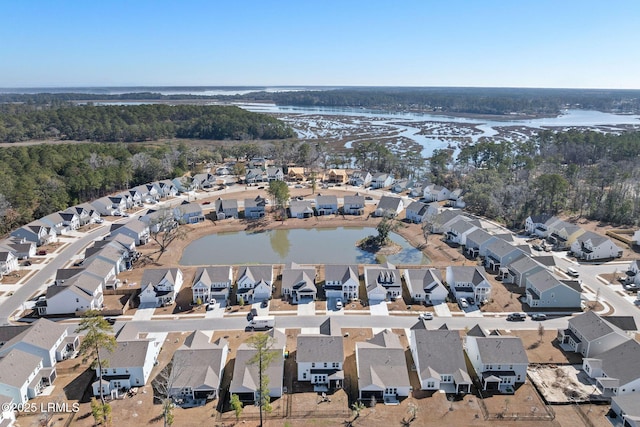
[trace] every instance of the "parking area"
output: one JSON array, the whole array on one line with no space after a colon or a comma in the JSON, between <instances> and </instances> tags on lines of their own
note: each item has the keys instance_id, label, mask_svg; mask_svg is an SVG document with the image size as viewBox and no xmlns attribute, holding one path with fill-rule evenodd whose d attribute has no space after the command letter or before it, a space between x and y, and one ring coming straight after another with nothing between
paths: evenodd
<instances>
[{"instance_id":1,"label":"parking area","mask_svg":"<svg viewBox=\"0 0 640 427\"><path fill-rule=\"evenodd\" d=\"M344 313L344 307L340 307L340 309L337 305L339 299L342 305L342 300L336 297L328 297L326 302L326 306L327 314L334 315L343 315Z\"/></svg>"},{"instance_id":2,"label":"parking area","mask_svg":"<svg viewBox=\"0 0 640 427\"><path fill-rule=\"evenodd\" d=\"M300 316L311 316L315 315L316 312L315 307L315 302L313 301L308 301L310 302L301 303L297 305L297 314Z\"/></svg>"},{"instance_id":3,"label":"parking area","mask_svg":"<svg viewBox=\"0 0 640 427\"><path fill-rule=\"evenodd\" d=\"M388 307L386 302L382 301L382 302L375 304L370 305L370 314L373 316L388 316L389 312Z\"/></svg>"},{"instance_id":4,"label":"parking area","mask_svg":"<svg viewBox=\"0 0 640 427\"><path fill-rule=\"evenodd\" d=\"M151 320L156 309L155 304L141 304L136 311L135 315L133 316L133 320L138 321L147 320Z\"/></svg>"}]
</instances>

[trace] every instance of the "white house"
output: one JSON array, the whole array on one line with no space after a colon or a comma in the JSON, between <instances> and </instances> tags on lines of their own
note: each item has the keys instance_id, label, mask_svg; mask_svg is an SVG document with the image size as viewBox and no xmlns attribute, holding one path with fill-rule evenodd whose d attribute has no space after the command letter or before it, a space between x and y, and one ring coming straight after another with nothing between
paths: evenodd
<instances>
[{"instance_id":1,"label":"white house","mask_svg":"<svg viewBox=\"0 0 640 427\"><path fill-rule=\"evenodd\" d=\"M640 260L633 260L630 264L629 269L627 272L628 278L629 276L629 281L635 283L636 285L640 285Z\"/></svg>"},{"instance_id":2,"label":"white house","mask_svg":"<svg viewBox=\"0 0 640 427\"><path fill-rule=\"evenodd\" d=\"M290 298L293 304L313 302L316 298L317 292L317 288L315 283L316 275L315 267L304 267L292 262L286 265L282 272L282 295Z\"/></svg>"},{"instance_id":3,"label":"white house","mask_svg":"<svg viewBox=\"0 0 640 427\"><path fill-rule=\"evenodd\" d=\"M196 404L204 404L207 400L218 398L221 381L224 373L224 369L229 353L229 346L227 341L221 338L212 343L209 336L199 331L194 331L185 339L185 343L175 351L172 361L172 379L169 390L169 394L174 400Z\"/></svg>"},{"instance_id":4,"label":"white house","mask_svg":"<svg viewBox=\"0 0 640 427\"><path fill-rule=\"evenodd\" d=\"M344 374L343 369L344 357L343 338L340 329L330 317L320 328L320 334L301 334L297 336L296 360L297 364L297 380L301 382L309 382L313 385L316 392L324 392L341 388L344 381Z\"/></svg>"},{"instance_id":5,"label":"white house","mask_svg":"<svg viewBox=\"0 0 640 427\"><path fill-rule=\"evenodd\" d=\"M382 196L373 214L373 215L378 217L387 216L396 217L403 209L403 203L401 198L394 197L388 196Z\"/></svg>"},{"instance_id":6,"label":"white house","mask_svg":"<svg viewBox=\"0 0 640 427\"><path fill-rule=\"evenodd\" d=\"M55 368L44 368L42 358L18 349L11 349L4 357L0 358L0 395L8 396L17 404L24 404L29 400L41 394L44 388L52 384L56 376Z\"/></svg>"},{"instance_id":7,"label":"white house","mask_svg":"<svg viewBox=\"0 0 640 427\"><path fill-rule=\"evenodd\" d=\"M428 205L424 203L416 201L413 201L407 206L405 214L406 215L406 219L414 223L420 224L426 221L428 217Z\"/></svg>"},{"instance_id":8,"label":"white house","mask_svg":"<svg viewBox=\"0 0 640 427\"><path fill-rule=\"evenodd\" d=\"M622 256L622 249L617 246L611 239L590 231L586 231L577 237L577 238L571 245L571 252L578 258L588 261L610 259Z\"/></svg>"},{"instance_id":9,"label":"white house","mask_svg":"<svg viewBox=\"0 0 640 427\"><path fill-rule=\"evenodd\" d=\"M628 395L640 391L640 371L637 366L640 366L640 343L635 340L629 340L609 350L599 354L595 357L587 358L583 358L583 369L589 377L595 380L596 386L601 393L606 397Z\"/></svg>"},{"instance_id":10,"label":"white house","mask_svg":"<svg viewBox=\"0 0 640 427\"><path fill-rule=\"evenodd\" d=\"M112 224L110 230L110 236L114 237L119 234L123 234L134 239L137 247L148 243L150 235L149 225L137 219L132 219L123 224Z\"/></svg>"},{"instance_id":11,"label":"white house","mask_svg":"<svg viewBox=\"0 0 640 427\"><path fill-rule=\"evenodd\" d=\"M354 171L349 178L349 182L351 185L358 186L366 187L370 182L371 184L372 176L368 171L364 171L360 170L361 171Z\"/></svg>"},{"instance_id":12,"label":"white house","mask_svg":"<svg viewBox=\"0 0 640 427\"><path fill-rule=\"evenodd\" d=\"M243 266L239 267L238 273L236 297L238 301L242 298L245 303L251 303L265 301L271 298L273 290L273 267L270 265L254 265L250 266Z\"/></svg>"},{"instance_id":13,"label":"white house","mask_svg":"<svg viewBox=\"0 0 640 427\"><path fill-rule=\"evenodd\" d=\"M329 215L336 214L338 210L338 203L336 195L317 195L315 201L316 208L318 215Z\"/></svg>"},{"instance_id":14,"label":"white house","mask_svg":"<svg viewBox=\"0 0 640 427\"><path fill-rule=\"evenodd\" d=\"M400 271L395 268L396 267L388 262L380 265L364 266L364 273L365 285L370 305L377 304L389 299L392 300L402 296L402 286L401 282Z\"/></svg>"},{"instance_id":15,"label":"white house","mask_svg":"<svg viewBox=\"0 0 640 427\"><path fill-rule=\"evenodd\" d=\"M483 337L466 335L465 346L468 358L472 365L482 385L483 390L487 390L513 393L518 384L522 384L526 382L528 359L525 349L520 338L511 336L491 336Z\"/></svg>"},{"instance_id":16,"label":"white house","mask_svg":"<svg viewBox=\"0 0 640 427\"><path fill-rule=\"evenodd\" d=\"M55 230L43 224L34 221L11 232L11 236L28 242L32 242L39 246L49 244L57 241L57 236Z\"/></svg>"},{"instance_id":17,"label":"white house","mask_svg":"<svg viewBox=\"0 0 640 427\"><path fill-rule=\"evenodd\" d=\"M422 302L435 305L444 302L448 294L448 289L443 285L440 271L434 268L421 268L417 269L404 269L403 275L407 287L413 301L418 302Z\"/></svg>"},{"instance_id":18,"label":"white house","mask_svg":"<svg viewBox=\"0 0 640 427\"><path fill-rule=\"evenodd\" d=\"M472 297L480 303L491 298L491 285L484 274L481 268L470 266L448 266L446 269L446 281L450 288L456 299Z\"/></svg>"},{"instance_id":19,"label":"white house","mask_svg":"<svg viewBox=\"0 0 640 427\"><path fill-rule=\"evenodd\" d=\"M149 305L158 307L173 304L183 284L183 275L180 269L176 268L162 268L158 269L146 269L143 274L141 282L140 304Z\"/></svg>"},{"instance_id":20,"label":"white house","mask_svg":"<svg viewBox=\"0 0 640 427\"><path fill-rule=\"evenodd\" d=\"M325 282L324 287L326 298L342 298L344 301L355 300L359 298L359 287L360 285L357 265L325 265Z\"/></svg>"},{"instance_id":21,"label":"white house","mask_svg":"<svg viewBox=\"0 0 640 427\"><path fill-rule=\"evenodd\" d=\"M265 217L266 199L258 196L254 199L244 199L244 212L245 218L252 219Z\"/></svg>"},{"instance_id":22,"label":"white house","mask_svg":"<svg viewBox=\"0 0 640 427\"><path fill-rule=\"evenodd\" d=\"M372 176L371 185L372 188L381 188L388 187L392 185L394 181L393 177L389 174L380 172L377 172Z\"/></svg>"},{"instance_id":23,"label":"white house","mask_svg":"<svg viewBox=\"0 0 640 427\"><path fill-rule=\"evenodd\" d=\"M292 200L289 205L290 217L293 218L300 218L298 219L310 218L314 216L314 211L312 206L312 202L308 200Z\"/></svg>"},{"instance_id":24,"label":"white house","mask_svg":"<svg viewBox=\"0 0 640 427\"><path fill-rule=\"evenodd\" d=\"M266 171L267 175L267 179L269 182L274 181L283 181L284 179L284 174L282 168L273 166L269 167L267 167Z\"/></svg>"},{"instance_id":25,"label":"white house","mask_svg":"<svg viewBox=\"0 0 640 427\"><path fill-rule=\"evenodd\" d=\"M203 213L202 206L198 203L194 203L186 201L183 201L180 205L174 208L174 217L177 222L184 224L193 224L204 221L205 217Z\"/></svg>"},{"instance_id":26,"label":"white house","mask_svg":"<svg viewBox=\"0 0 640 427\"><path fill-rule=\"evenodd\" d=\"M611 410L616 416L620 418L622 425L630 427L640 427L640 405L637 404L640 400L640 391L635 391L637 392L618 396L613 396L611 400Z\"/></svg>"},{"instance_id":27,"label":"white house","mask_svg":"<svg viewBox=\"0 0 640 427\"><path fill-rule=\"evenodd\" d=\"M433 184L431 184L423 189L423 199L428 202L449 200L451 192L445 187Z\"/></svg>"},{"instance_id":28,"label":"white house","mask_svg":"<svg viewBox=\"0 0 640 427\"><path fill-rule=\"evenodd\" d=\"M39 307L40 314L54 315L61 314L73 314L85 312L89 310L102 310L104 301L102 280L84 271L81 272L60 284L49 286L46 292L46 306L41 311Z\"/></svg>"},{"instance_id":29,"label":"white house","mask_svg":"<svg viewBox=\"0 0 640 427\"><path fill-rule=\"evenodd\" d=\"M211 266L197 268L192 287L193 302L207 303L212 300L220 301L224 301L228 300L233 279L231 266Z\"/></svg>"},{"instance_id":30,"label":"white house","mask_svg":"<svg viewBox=\"0 0 640 427\"><path fill-rule=\"evenodd\" d=\"M218 198L215 203L217 218L219 220L231 218L238 218L238 203L236 199L224 199Z\"/></svg>"},{"instance_id":31,"label":"white house","mask_svg":"<svg viewBox=\"0 0 640 427\"><path fill-rule=\"evenodd\" d=\"M357 193L352 196L345 195L344 200L343 213L346 215L361 215L364 213L365 201L365 197Z\"/></svg>"},{"instance_id":32,"label":"white house","mask_svg":"<svg viewBox=\"0 0 640 427\"><path fill-rule=\"evenodd\" d=\"M422 390L441 390L448 393L462 394L471 392L472 381L467 370L462 342L459 331L445 329L431 330L427 329L424 321L420 321L411 328L409 334L409 345Z\"/></svg>"},{"instance_id":33,"label":"white house","mask_svg":"<svg viewBox=\"0 0 640 427\"><path fill-rule=\"evenodd\" d=\"M6 275L18 269L18 258L13 250L0 250L0 278L2 275Z\"/></svg>"},{"instance_id":34,"label":"white house","mask_svg":"<svg viewBox=\"0 0 640 427\"><path fill-rule=\"evenodd\" d=\"M537 215L531 215L525 219L525 232L530 235L534 235L545 238L548 234L548 226L551 222L555 222L557 218L551 215L547 214L541 214Z\"/></svg>"},{"instance_id":35,"label":"white house","mask_svg":"<svg viewBox=\"0 0 640 427\"><path fill-rule=\"evenodd\" d=\"M386 328L367 341L356 343L355 350L356 365L358 378L358 396L361 401L383 402L397 405L399 397L407 397L412 390L409 378L405 355L405 349L398 336Z\"/></svg>"}]
</instances>

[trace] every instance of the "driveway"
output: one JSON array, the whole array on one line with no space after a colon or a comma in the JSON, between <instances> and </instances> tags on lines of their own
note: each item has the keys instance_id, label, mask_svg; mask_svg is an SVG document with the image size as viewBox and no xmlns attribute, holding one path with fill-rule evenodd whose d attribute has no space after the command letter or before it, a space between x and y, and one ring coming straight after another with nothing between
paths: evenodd
<instances>
[{"instance_id":1,"label":"driveway","mask_svg":"<svg viewBox=\"0 0 640 427\"><path fill-rule=\"evenodd\" d=\"M213 309L207 310L205 312L205 318L209 319L210 318L223 318L224 316L225 311L226 307L226 303L225 299L220 301L215 301L217 302L213 305Z\"/></svg>"},{"instance_id":2,"label":"driveway","mask_svg":"<svg viewBox=\"0 0 640 427\"><path fill-rule=\"evenodd\" d=\"M373 316L389 316L389 313L387 304L384 300L382 302L375 304L369 306L370 310L370 314Z\"/></svg>"},{"instance_id":3,"label":"driveway","mask_svg":"<svg viewBox=\"0 0 640 427\"><path fill-rule=\"evenodd\" d=\"M155 305L147 304L141 304L138 308L132 320L136 321L139 320L151 320L155 311L156 307Z\"/></svg>"},{"instance_id":4,"label":"driveway","mask_svg":"<svg viewBox=\"0 0 640 427\"><path fill-rule=\"evenodd\" d=\"M329 297L331 298L327 298L326 305L327 314L330 315L344 315L344 308L340 309L336 309L336 304L338 299L335 297Z\"/></svg>"},{"instance_id":5,"label":"driveway","mask_svg":"<svg viewBox=\"0 0 640 427\"><path fill-rule=\"evenodd\" d=\"M300 316L314 316L315 314L315 301L308 301L310 302L301 303L297 305L297 315Z\"/></svg>"},{"instance_id":6,"label":"driveway","mask_svg":"<svg viewBox=\"0 0 640 427\"><path fill-rule=\"evenodd\" d=\"M452 316L451 312L446 302L442 302L434 305L433 306L436 316L441 317L452 317Z\"/></svg>"}]
</instances>

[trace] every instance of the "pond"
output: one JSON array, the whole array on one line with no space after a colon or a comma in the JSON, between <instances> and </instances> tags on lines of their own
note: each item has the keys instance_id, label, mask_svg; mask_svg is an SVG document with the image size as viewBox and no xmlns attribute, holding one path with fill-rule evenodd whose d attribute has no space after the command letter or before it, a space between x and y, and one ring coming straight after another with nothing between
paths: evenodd
<instances>
[{"instance_id":1,"label":"pond","mask_svg":"<svg viewBox=\"0 0 640 427\"><path fill-rule=\"evenodd\" d=\"M362 250L356 247L356 243L367 236L376 234L376 229L369 227L341 227L333 228L274 230L259 232L250 232L246 231L211 234L194 241L186 247L180 261L180 265L269 264L283 264L291 261L303 264L374 264L386 261L396 264L428 264L430 260L398 234L391 233L390 238L403 248L400 253L383 257Z\"/></svg>"}]
</instances>

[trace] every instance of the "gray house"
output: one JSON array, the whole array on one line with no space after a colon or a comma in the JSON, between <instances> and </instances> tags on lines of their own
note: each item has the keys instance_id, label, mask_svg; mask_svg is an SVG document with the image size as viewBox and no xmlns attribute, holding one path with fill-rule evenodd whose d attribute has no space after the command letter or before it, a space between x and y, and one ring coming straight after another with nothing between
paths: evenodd
<instances>
[{"instance_id":1,"label":"gray house","mask_svg":"<svg viewBox=\"0 0 640 427\"><path fill-rule=\"evenodd\" d=\"M525 287L525 279L529 276L546 269L544 266L531 257L525 255L512 262L507 266L507 274L503 279L503 283L508 284L515 284L521 287Z\"/></svg>"},{"instance_id":2,"label":"gray house","mask_svg":"<svg viewBox=\"0 0 640 427\"><path fill-rule=\"evenodd\" d=\"M238 204L236 199L224 199L218 198L215 202L216 211L217 219L220 220L231 218L238 218Z\"/></svg>"},{"instance_id":3,"label":"gray house","mask_svg":"<svg viewBox=\"0 0 640 427\"><path fill-rule=\"evenodd\" d=\"M587 311L568 320L568 329L560 329L558 332L558 339L563 349L582 354L583 357L592 357L609 350L629 340L630 339L623 330L592 311Z\"/></svg>"},{"instance_id":4,"label":"gray house","mask_svg":"<svg viewBox=\"0 0 640 427\"><path fill-rule=\"evenodd\" d=\"M343 213L346 215L361 215L364 213L365 201L365 197L357 193L352 196L344 196L344 202Z\"/></svg>"},{"instance_id":5,"label":"gray house","mask_svg":"<svg viewBox=\"0 0 640 427\"><path fill-rule=\"evenodd\" d=\"M581 287L579 281L566 280L568 281L560 280L546 270L541 270L525 278L526 298L526 303L533 308L572 308L576 310L580 310L581 304Z\"/></svg>"},{"instance_id":6,"label":"gray house","mask_svg":"<svg viewBox=\"0 0 640 427\"><path fill-rule=\"evenodd\" d=\"M403 203L401 198L386 196L382 196L375 211L374 212L374 216L380 217L385 216L389 216L394 217L398 215L403 209Z\"/></svg>"},{"instance_id":7,"label":"gray house","mask_svg":"<svg viewBox=\"0 0 640 427\"><path fill-rule=\"evenodd\" d=\"M292 262L282 270L282 294L291 298L293 304L312 302L316 299L317 289L315 281L316 277L316 272L315 267L304 267Z\"/></svg>"},{"instance_id":8,"label":"gray house","mask_svg":"<svg viewBox=\"0 0 640 427\"><path fill-rule=\"evenodd\" d=\"M338 203L336 195L318 195L315 200L316 208L318 215L329 215L336 214L338 210Z\"/></svg>"},{"instance_id":9,"label":"gray house","mask_svg":"<svg viewBox=\"0 0 640 427\"><path fill-rule=\"evenodd\" d=\"M265 216L266 199L258 196L254 199L244 199L244 210L245 218L252 219L261 218Z\"/></svg>"}]
</instances>

